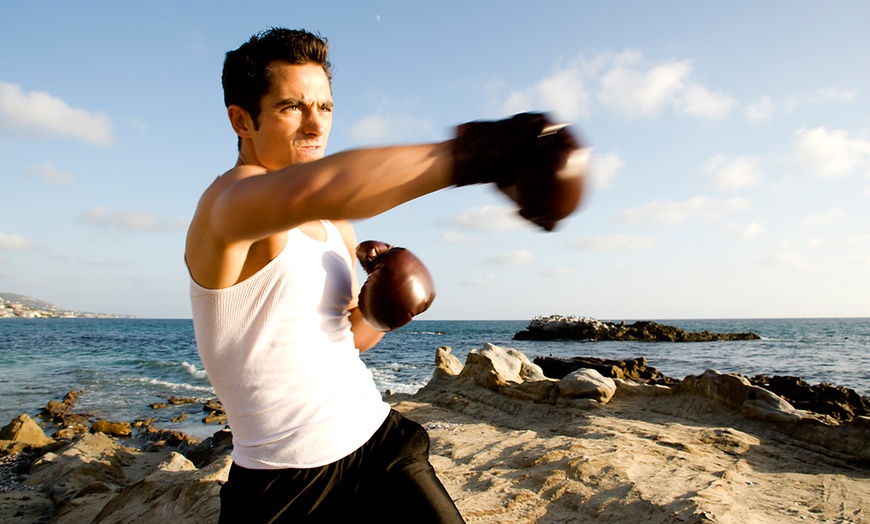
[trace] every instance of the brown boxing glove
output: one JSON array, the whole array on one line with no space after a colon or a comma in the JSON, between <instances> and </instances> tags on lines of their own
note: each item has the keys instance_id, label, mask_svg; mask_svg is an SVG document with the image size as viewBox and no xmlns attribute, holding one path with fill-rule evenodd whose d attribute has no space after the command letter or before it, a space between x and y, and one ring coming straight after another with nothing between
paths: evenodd
<instances>
[{"instance_id":1,"label":"brown boxing glove","mask_svg":"<svg viewBox=\"0 0 870 524\"><path fill-rule=\"evenodd\" d=\"M375 241L366 241L359 244L356 249L356 255L368 275L359 295L359 307L365 321L379 331L391 331L408 323L415 316L427 310L435 297L435 289L431 275L419 259L408 250Z\"/></svg>"},{"instance_id":2,"label":"brown boxing glove","mask_svg":"<svg viewBox=\"0 0 870 524\"><path fill-rule=\"evenodd\" d=\"M459 126L453 145L453 182L459 186L480 183L495 183L499 189L518 204L520 215L548 231L552 231L558 222L575 211L582 197L588 152L580 149L580 144L566 126L554 124L546 115L538 113L523 113L504 120L489 122L470 122Z\"/></svg>"}]
</instances>

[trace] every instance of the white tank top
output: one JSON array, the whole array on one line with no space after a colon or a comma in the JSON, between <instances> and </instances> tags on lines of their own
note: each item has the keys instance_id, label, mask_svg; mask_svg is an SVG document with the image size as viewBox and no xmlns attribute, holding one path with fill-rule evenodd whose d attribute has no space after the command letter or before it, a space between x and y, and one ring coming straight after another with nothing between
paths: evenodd
<instances>
[{"instance_id":1,"label":"white tank top","mask_svg":"<svg viewBox=\"0 0 870 524\"><path fill-rule=\"evenodd\" d=\"M191 281L190 291L196 340L200 357L208 376L226 412L233 437L233 460L242 467L255 469L308 468L326 465L348 455L367 441L390 413L355 346L346 307L351 298L353 262L337 228L325 220L326 241L316 241L296 229L289 231L286 246L280 254L255 275L227 289L209 290Z\"/></svg>"}]
</instances>

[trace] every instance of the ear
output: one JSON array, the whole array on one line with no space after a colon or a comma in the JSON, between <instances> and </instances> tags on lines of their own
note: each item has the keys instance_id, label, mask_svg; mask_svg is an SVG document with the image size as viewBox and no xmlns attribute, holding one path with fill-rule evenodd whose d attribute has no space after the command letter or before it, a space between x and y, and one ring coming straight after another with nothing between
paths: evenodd
<instances>
[{"instance_id":1,"label":"ear","mask_svg":"<svg viewBox=\"0 0 870 524\"><path fill-rule=\"evenodd\" d=\"M253 122L249 112L240 106L236 105L230 105L227 109L228 117L235 132L240 138L248 138L254 130Z\"/></svg>"}]
</instances>

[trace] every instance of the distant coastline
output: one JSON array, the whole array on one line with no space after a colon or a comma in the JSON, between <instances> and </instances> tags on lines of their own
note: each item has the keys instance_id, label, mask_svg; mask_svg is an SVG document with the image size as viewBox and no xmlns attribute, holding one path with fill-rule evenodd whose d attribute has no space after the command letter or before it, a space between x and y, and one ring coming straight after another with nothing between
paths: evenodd
<instances>
[{"instance_id":1,"label":"distant coastline","mask_svg":"<svg viewBox=\"0 0 870 524\"><path fill-rule=\"evenodd\" d=\"M136 318L129 315L106 313L94 313L69 310L35 298L7 292L0 292L0 319L7 318L129 318Z\"/></svg>"}]
</instances>

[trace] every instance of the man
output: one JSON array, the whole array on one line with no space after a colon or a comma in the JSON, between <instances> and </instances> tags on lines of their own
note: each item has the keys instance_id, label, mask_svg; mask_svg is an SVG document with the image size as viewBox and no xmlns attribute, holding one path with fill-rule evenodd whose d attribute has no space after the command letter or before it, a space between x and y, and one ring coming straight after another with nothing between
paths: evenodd
<instances>
[{"instance_id":1,"label":"man","mask_svg":"<svg viewBox=\"0 0 870 524\"><path fill-rule=\"evenodd\" d=\"M197 346L208 376L226 410L233 437L233 464L221 494L221 522L340 522L369 515L379 522L464 522L428 461L428 436L422 426L404 418L383 401L358 353L375 345L384 334L367 324L358 307L358 285L353 267L356 238L348 220L371 217L410 200L452 185L494 182L520 204L520 213L549 230L561 216L551 216L552 187L542 190L518 174L516 154L508 155L503 149L527 148L524 171L547 184L577 145L567 131L550 128L541 114L501 122L467 124L456 140L442 143L350 151L323 157L332 121L333 100L326 40L307 32L279 28L260 33L226 56L222 78L229 121L239 138L238 164L215 180L201 197L188 232L185 255L191 278L191 298Z\"/></svg>"}]
</instances>

